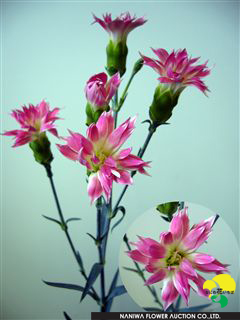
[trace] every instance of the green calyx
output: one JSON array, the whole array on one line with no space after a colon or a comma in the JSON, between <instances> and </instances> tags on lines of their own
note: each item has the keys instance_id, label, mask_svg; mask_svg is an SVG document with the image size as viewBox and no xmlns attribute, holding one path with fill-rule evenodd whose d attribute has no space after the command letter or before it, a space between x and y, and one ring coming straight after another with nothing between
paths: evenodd
<instances>
[{"instance_id":1,"label":"green calyx","mask_svg":"<svg viewBox=\"0 0 240 320\"><path fill-rule=\"evenodd\" d=\"M144 63L144 60L141 58L139 58L134 65L132 73L135 74L139 72L142 68Z\"/></svg>"},{"instance_id":2,"label":"green calyx","mask_svg":"<svg viewBox=\"0 0 240 320\"><path fill-rule=\"evenodd\" d=\"M126 41L121 41L115 42L111 39L106 49L107 57L107 64L106 69L109 75L111 76L118 72L119 72L121 77L125 72L126 70L126 62L128 51L127 44L126 46Z\"/></svg>"},{"instance_id":3,"label":"green calyx","mask_svg":"<svg viewBox=\"0 0 240 320\"><path fill-rule=\"evenodd\" d=\"M47 137L45 133L41 133L37 138L36 140L30 142L29 145L33 152L35 160L39 163L43 165L49 164L52 162L53 158L53 157L50 146L50 142Z\"/></svg>"},{"instance_id":4,"label":"green calyx","mask_svg":"<svg viewBox=\"0 0 240 320\"><path fill-rule=\"evenodd\" d=\"M101 115L104 111L109 111L111 107L107 106L100 109L97 109L88 102L87 101L86 110L86 125L88 126L92 124L92 123L96 123Z\"/></svg>"},{"instance_id":5,"label":"green calyx","mask_svg":"<svg viewBox=\"0 0 240 320\"><path fill-rule=\"evenodd\" d=\"M150 118L156 126L166 123L166 122L172 115L173 108L177 105L180 93L179 91L175 92L170 88L167 88L162 85L159 85L156 89L154 95L153 101L149 109L149 114Z\"/></svg>"},{"instance_id":6,"label":"green calyx","mask_svg":"<svg viewBox=\"0 0 240 320\"><path fill-rule=\"evenodd\" d=\"M179 202L169 202L165 203L158 205L156 209L162 214L166 215L171 216L177 211L179 204Z\"/></svg>"}]
</instances>

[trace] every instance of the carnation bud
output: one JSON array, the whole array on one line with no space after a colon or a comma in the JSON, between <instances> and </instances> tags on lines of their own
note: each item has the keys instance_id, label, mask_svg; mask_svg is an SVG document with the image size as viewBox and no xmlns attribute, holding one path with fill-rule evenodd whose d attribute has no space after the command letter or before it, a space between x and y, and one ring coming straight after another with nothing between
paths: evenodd
<instances>
[{"instance_id":1,"label":"carnation bud","mask_svg":"<svg viewBox=\"0 0 240 320\"><path fill-rule=\"evenodd\" d=\"M155 91L153 100L152 104L149 109L149 115L155 126L158 126L166 122L172 115L173 108L177 105L179 96L181 91L175 91L175 93L172 89L168 88L167 88L163 85L158 85L158 86Z\"/></svg>"},{"instance_id":2,"label":"carnation bud","mask_svg":"<svg viewBox=\"0 0 240 320\"><path fill-rule=\"evenodd\" d=\"M133 70L133 74L135 74L140 71L143 66L144 61L141 57L140 59L138 59L134 65Z\"/></svg>"},{"instance_id":3,"label":"carnation bud","mask_svg":"<svg viewBox=\"0 0 240 320\"><path fill-rule=\"evenodd\" d=\"M35 160L39 163L43 165L49 164L52 162L53 158L53 157L50 146L50 142L47 137L45 133L41 133L39 137L35 140L30 142L29 145L33 152Z\"/></svg>"}]
</instances>

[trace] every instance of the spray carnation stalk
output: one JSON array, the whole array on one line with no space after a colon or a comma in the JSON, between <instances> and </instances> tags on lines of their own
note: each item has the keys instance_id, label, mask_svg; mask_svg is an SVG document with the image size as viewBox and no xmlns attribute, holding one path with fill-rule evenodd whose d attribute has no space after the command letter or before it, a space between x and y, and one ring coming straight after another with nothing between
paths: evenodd
<instances>
[{"instance_id":1,"label":"spray carnation stalk","mask_svg":"<svg viewBox=\"0 0 240 320\"><path fill-rule=\"evenodd\" d=\"M165 125L177 103L180 93L189 85L195 85L206 94L207 89L201 79L210 73L205 65L193 66L198 59L192 59L188 57L186 50L174 51L169 55L164 49L155 50L159 57L158 61L142 56L135 64L126 86L121 95L118 94L122 76L126 70L126 63L128 51L127 44L128 34L134 29L143 25L146 21L143 17L137 18L127 12L113 19L111 14L104 15L102 20L94 15L94 21L102 26L108 33L110 38L107 48L107 64L106 69L109 75L103 72L94 74L87 82L85 87L87 126L88 126L86 136L69 130L69 136L63 139L66 143L57 145L61 153L67 158L81 164L86 169L88 182L87 190L91 203L95 203L97 212L97 231L96 236L87 233L94 241L97 247L98 255L98 261L93 263L91 270L87 273L84 267L82 257L75 247L68 231L68 225L70 221L79 220L79 218L65 219L60 204L53 178L51 166L53 158L47 134L49 132L59 138L54 122L59 119L58 114L59 108L50 109L50 105L43 100L39 105L24 106L22 110L13 110L12 115L20 125L20 130L6 131L4 135L13 136L15 140L14 147L29 144L34 154L35 160L45 167L49 179L59 216L59 220L49 217L43 216L47 219L58 224L64 232L85 281L84 286L62 283L44 282L51 286L77 290L82 293L81 301L88 295L96 301L103 312L110 312L114 298L125 293L126 289L122 286L117 285L118 269L114 275L111 284L107 289L105 272L107 245L110 232L118 226L125 216L127 210L120 204L129 185L133 185L133 178L136 173L146 174L149 163L142 159L155 132L160 125ZM136 117L126 117L124 122L118 126L117 122L118 114L125 102L131 84L135 76L142 68L144 63L152 67L160 74L159 83L149 113L150 119L146 120L149 125L147 137L136 155L132 152L132 148L123 146L135 129ZM113 206L113 183L123 184L124 188ZM178 250L168 257L174 263L182 259L182 250ZM154 289L149 285L149 289L160 307L161 303ZM94 285L98 278L100 282L100 293L95 292ZM111 227L111 221L121 213L122 217ZM160 245L163 253L172 251L166 246ZM164 274L167 278L172 271L168 270ZM164 272L157 270L157 277ZM64 312L66 319L71 318ZM155 274L155 265L151 268ZM172 214L168 214L170 220ZM112 109L110 105L112 100Z\"/></svg>"}]
</instances>

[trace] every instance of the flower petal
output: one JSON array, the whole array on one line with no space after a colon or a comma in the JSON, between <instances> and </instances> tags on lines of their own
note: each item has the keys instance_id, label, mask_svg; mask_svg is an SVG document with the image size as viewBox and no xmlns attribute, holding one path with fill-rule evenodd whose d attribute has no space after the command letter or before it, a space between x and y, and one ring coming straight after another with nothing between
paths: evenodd
<instances>
[{"instance_id":1,"label":"flower petal","mask_svg":"<svg viewBox=\"0 0 240 320\"><path fill-rule=\"evenodd\" d=\"M96 124L97 128L98 128L99 138L104 139L109 136L112 132L114 128L114 117L113 119L112 111L108 111L110 112L103 112L99 118Z\"/></svg>"},{"instance_id":2,"label":"flower petal","mask_svg":"<svg viewBox=\"0 0 240 320\"><path fill-rule=\"evenodd\" d=\"M159 282L165 278L166 276L166 272L162 269L158 271L148 278L144 285L151 285L157 282Z\"/></svg>"},{"instance_id":3,"label":"flower petal","mask_svg":"<svg viewBox=\"0 0 240 320\"><path fill-rule=\"evenodd\" d=\"M206 280L206 279L201 276L198 274L197 273L197 277L193 278L192 280L197 286L197 291L198 295L205 297L208 297L210 293L208 289L203 289L203 285ZM193 286L191 286L194 291L195 289L195 287Z\"/></svg>"},{"instance_id":4,"label":"flower petal","mask_svg":"<svg viewBox=\"0 0 240 320\"><path fill-rule=\"evenodd\" d=\"M129 138L133 131L135 127L134 125L136 120L136 117L132 117L134 118L129 118L111 133L108 138L108 142L109 146L111 146L112 149L117 149Z\"/></svg>"},{"instance_id":5,"label":"flower petal","mask_svg":"<svg viewBox=\"0 0 240 320\"><path fill-rule=\"evenodd\" d=\"M189 230L189 219L187 213L188 208L186 207L182 210L180 210L175 214L174 215L170 225L170 231L173 236L174 239L176 239L180 240L186 236Z\"/></svg>"},{"instance_id":6,"label":"flower petal","mask_svg":"<svg viewBox=\"0 0 240 320\"><path fill-rule=\"evenodd\" d=\"M91 199L91 203L92 203L102 195L103 189L100 182L97 174L91 174L89 177L87 192L88 190L88 194Z\"/></svg>"},{"instance_id":7,"label":"flower petal","mask_svg":"<svg viewBox=\"0 0 240 320\"><path fill-rule=\"evenodd\" d=\"M228 265L220 263L216 258L215 260L210 263L201 264L197 263L195 263L195 268L199 270L199 271L206 272L212 272L217 273L222 272L226 272L228 271L227 268Z\"/></svg>"},{"instance_id":8,"label":"flower petal","mask_svg":"<svg viewBox=\"0 0 240 320\"><path fill-rule=\"evenodd\" d=\"M88 139L92 141L93 143L99 140L99 135L97 126L93 123L88 127L87 131L87 135Z\"/></svg>"},{"instance_id":9,"label":"flower petal","mask_svg":"<svg viewBox=\"0 0 240 320\"><path fill-rule=\"evenodd\" d=\"M66 157L70 159L75 161L78 160L78 153L72 149L67 145L63 145L57 144L56 145L61 153Z\"/></svg>"},{"instance_id":10,"label":"flower petal","mask_svg":"<svg viewBox=\"0 0 240 320\"><path fill-rule=\"evenodd\" d=\"M201 253L196 253L198 254L194 254L194 262L198 264L207 264L212 262L216 259L214 257L207 254Z\"/></svg>"},{"instance_id":11,"label":"flower petal","mask_svg":"<svg viewBox=\"0 0 240 320\"><path fill-rule=\"evenodd\" d=\"M188 259L184 258L181 263L180 265L180 269L187 275L189 275L195 277L197 276L197 274L192 264Z\"/></svg>"},{"instance_id":12,"label":"flower petal","mask_svg":"<svg viewBox=\"0 0 240 320\"><path fill-rule=\"evenodd\" d=\"M164 302L164 310L166 311L169 306L176 300L179 294L174 285L172 280L168 279L165 279L163 283L163 287L161 297Z\"/></svg>"},{"instance_id":13,"label":"flower petal","mask_svg":"<svg viewBox=\"0 0 240 320\"><path fill-rule=\"evenodd\" d=\"M165 256L166 250L161 244L152 244L154 245L150 245L149 249L149 253L152 258L157 259L163 258Z\"/></svg>"},{"instance_id":14,"label":"flower petal","mask_svg":"<svg viewBox=\"0 0 240 320\"><path fill-rule=\"evenodd\" d=\"M174 240L171 232L167 231L168 232L162 232L160 235L160 242L164 244L164 245L168 245L172 244Z\"/></svg>"},{"instance_id":15,"label":"flower petal","mask_svg":"<svg viewBox=\"0 0 240 320\"><path fill-rule=\"evenodd\" d=\"M190 286L188 282L188 278L186 274L181 271L176 271L173 277L173 279L174 285L177 290L183 298L186 304L187 305L188 305L190 292Z\"/></svg>"},{"instance_id":16,"label":"flower petal","mask_svg":"<svg viewBox=\"0 0 240 320\"><path fill-rule=\"evenodd\" d=\"M147 264L148 262L148 257L147 257L144 255L138 250L130 250L132 251L128 251L127 253L129 257L135 261L143 264Z\"/></svg>"}]
</instances>

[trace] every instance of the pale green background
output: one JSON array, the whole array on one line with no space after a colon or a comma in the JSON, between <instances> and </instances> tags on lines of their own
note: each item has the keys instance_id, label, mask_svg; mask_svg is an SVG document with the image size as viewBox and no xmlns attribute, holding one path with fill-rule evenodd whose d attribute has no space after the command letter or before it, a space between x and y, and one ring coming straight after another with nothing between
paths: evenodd
<instances>
[{"instance_id":1,"label":"pale green background","mask_svg":"<svg viewBox=\"0 0 240 320\"><path fill-rule=\"evenodd\" d=\"M91 11L99 15L107 11L116 14L127 10L140 16L145 14L149 21L142 27L132 32L129 37L128 67L138 58L138 51L151 55L150 47L163 47L167 49L186 47L193 56L201 56L203 62L208 59L213 71L206 81L211 91L208 98L195 88L188 88L182 95L172 118L170 126L164 126L156 133L144 158L152 161L151 177L136 175L135 186L130 188L123 202L128 211L127 217L112 237L109 244L107 277L109 282L117 264L120 241L129 224L141 213L159 203L176 199L182 199L201 204L221 214L238 238L239 225L238 212L238 75L239 42L238 35L238 2L197 1L113 2L86 2L2 1L2 112L3 118L1 131L16 128L16 124L8 115L11 109L28 102L37 103L44 97L54 106L62 107L61 115L65 120L58 123L60 135L67 135L67 129L85 131L85 98L83 92L85 81L93 74L104 70L107 35L98 25L92 25ZM27 146L13 150L10 146L10 138L3 138L2 192L2 260L2 317L6 319L62 319L62 310L66 310L75 319L90 319L90 311L97 310L96 305L88 299L79 305L79 293L47 287L41 280L83 283L63 234L54 224L43 219L42 214L57 216L49 185L43 169L33 159L31 152ZM85 169L61 156L54 145L57 139L51 137L55 159L53 166L59 196L66 216L80 216L84 220L72 224L70 228L74 241L85 259L86 268L91 266L96 256L96 248L85 232L95 232L95 209L89 205L89 199L86 192ZM123 121L130 115L138 114L137 129L125 146L133 145L135 153L145 137L147 128L139 123L146 118L156 83L157 74L146 66L136 78L119 119ZM137 311L141 309L126 295L125 295L115 300L113 311ZM115 187L115 195L122 189ZM233 311L240 310L236 304ZM124 76L125 84L129 73ZM232 252L234 256L240 253Z\"/></svg>"}]
</instances>

